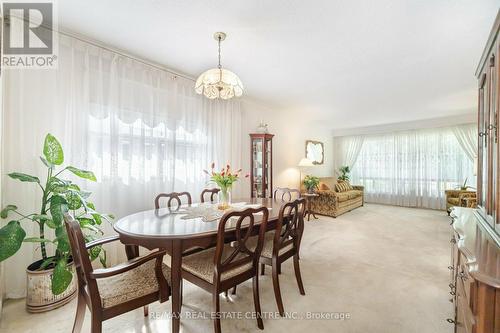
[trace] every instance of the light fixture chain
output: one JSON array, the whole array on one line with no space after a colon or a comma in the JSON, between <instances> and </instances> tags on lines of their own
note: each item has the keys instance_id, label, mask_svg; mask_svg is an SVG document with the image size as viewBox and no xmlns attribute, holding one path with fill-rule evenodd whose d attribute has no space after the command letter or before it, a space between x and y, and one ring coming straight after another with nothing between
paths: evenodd
<instances>
[{"instance_id":1,"label":"light fixture chain","mask_svg":"<svg viewBox=\"0 0 500 333\"><path fill-rule=\"evenodd\" d=\"M221 37L219 34L218 41L218 68L220 69L222 68L221 63Z\"/></svg>"}]
</instances>

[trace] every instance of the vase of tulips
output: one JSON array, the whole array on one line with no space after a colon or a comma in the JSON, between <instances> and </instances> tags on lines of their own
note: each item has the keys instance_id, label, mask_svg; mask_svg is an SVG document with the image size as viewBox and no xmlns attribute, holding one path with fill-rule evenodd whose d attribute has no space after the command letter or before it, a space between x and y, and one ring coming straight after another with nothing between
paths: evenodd
<instances>
[{"instance_id":1,"label":"vase of tulips","mask_svg":"<svg viewBox=\"0 0 500 333\"><path fill-rule=\"evenodd\" d=\"M231 204L231 192L232 188L230 187L226 187L228 188L221 187L221 191L218 194L218 209L223 210L225 210L229 208Z\"/></svg>"},{"instance_id":2,"label":"vase of tulips","mask_svg":"<svg viewBox=\"0 0 500 333\"><path fill-rule=\"evenodd\" d=\"M231 196L232 188L233 184L241 178L242 168L235 171L232 170L229 164L224 168L219 171L215 171L215 163L211 163L211 171L204 170L205 173L210 176L210 181L216 184L220 190L218 194L218 209L225 210L229 208L231 204ZM247 178L248 174L244 177Z\"/></svg>"}]
</instances>

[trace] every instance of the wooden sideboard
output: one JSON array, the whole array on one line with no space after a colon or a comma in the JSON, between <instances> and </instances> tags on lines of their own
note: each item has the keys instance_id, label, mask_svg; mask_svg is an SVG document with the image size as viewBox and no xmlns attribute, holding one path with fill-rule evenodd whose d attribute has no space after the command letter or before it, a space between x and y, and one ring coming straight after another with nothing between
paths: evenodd
<instances>
[{"instance_id":1,"label":"wooden sideboard","mask_svg":"<svg viewBox=\"0 0 500 333\"><path fill-rule=\"evenodd\" d=\"M453 317L447 320L454 325L456 333L500 333L500 239L493 229L489 226L479 214L478 210L470 208L454 207L451 212L452 224L451 247L450 286L451 301L453 305Z\"/></svg>"}]
</instances>

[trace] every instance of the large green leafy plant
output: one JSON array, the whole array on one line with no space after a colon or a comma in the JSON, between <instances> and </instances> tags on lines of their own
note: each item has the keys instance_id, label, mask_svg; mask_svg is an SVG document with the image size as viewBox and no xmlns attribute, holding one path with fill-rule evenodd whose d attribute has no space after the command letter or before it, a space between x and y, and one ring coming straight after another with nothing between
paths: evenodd
<instances>
[{"instance_id":1,"label":"large green leafy plant","mask_svg":"<svg viewBox=\"0 0 500 333\"><path fill-rule=\"evenodd\" d=\"M20 248L23 242L40 243L42 260L38 269L42 270L54 267L51 283L52 292L57 295L65 291L71 282L73 275L68 266L71 256L69 241L64 224L63 216L66 212L70 211L79 223L85 234L85 241L90 241L103 232L99 228L103 221L113 219L111 215L102 214L96 211L93 203L88 200L91 193L80 189L80 187L69 180L61 178L64 172L68 171L81 178L92 181L96 181L96 177L92 172L69 166L57 169L64 161L64 153L61 145L53 135L47 134L44 144L41 160L47 169L46 179L43 183L38 177L18 172L7 174L10 178L24 182L32 183L39 187L41 192L41 206L39 212L27 214L21 212L16 205L8 205L1 210L0 217L5 219L10 216L16 216L7 225L0 229L0 262L15 254ZM104 266L106 261L106 252L100 247L95 247L89 253L91 260L99 259ZM30 224L34 223L38 225L39 237L26 237L26 232L23 228L22 223ZM47 252L47 244L52 244L55 249L53 255L49 256ZM55 237L51 239L47 238L46 228L53 229Z\"/></svg>"}]
</instances>

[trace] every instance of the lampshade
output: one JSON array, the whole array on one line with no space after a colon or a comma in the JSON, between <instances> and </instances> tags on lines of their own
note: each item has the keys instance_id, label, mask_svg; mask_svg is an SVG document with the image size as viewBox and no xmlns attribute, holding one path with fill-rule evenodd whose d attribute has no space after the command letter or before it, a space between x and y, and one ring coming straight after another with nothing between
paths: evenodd
<instances>
[{"instance_id":1,"label":"lampshade","mask_svg":"<svg viewBox=\"0 0 500 333\"><path fill-rule=\"evenodd\" d=\"M226 34L223 32L216 32L214 35L214 39L218 41L218 64L217 68L209 69L201 74L196 81L195 86L195 90L198 94L202 94L210 99L214 99L218 98L223 99L228 99L242 96L243 92L243 84L236 74L226 69L222 68L221 61L221 42L226 39Z\"/></svg>"},{"instance_id":2,"label":"lampshade","mask_svg":"<svg viewBox=\"0 0 500 333\"><path fill-rule=\"evenodd\" d=\"M314 165L311 160L310 160L306 158L302 158L299 163L298 166L301 167L309 167L314 166Z\"/></svg>"},{"instance_id":3,"label":"lampshade","mask_svg":"<svg viewBox=\"0 0 500 333\"><path fill-rule=\"evenodd\" d=\"M233 97L240 97L243 93L243 84L236 74L224 68L214 68L206 71L199 76L195 84L195 90L198 94L202 94L210 99L214 99L218 98L225 99L229 99Z\"/></svg>"}]
</instances>

